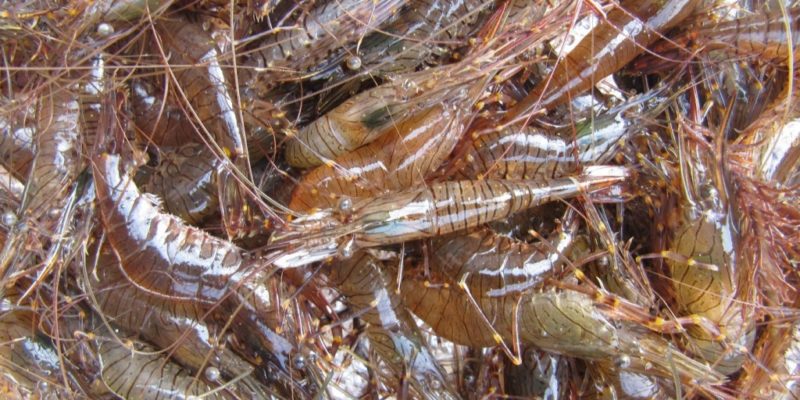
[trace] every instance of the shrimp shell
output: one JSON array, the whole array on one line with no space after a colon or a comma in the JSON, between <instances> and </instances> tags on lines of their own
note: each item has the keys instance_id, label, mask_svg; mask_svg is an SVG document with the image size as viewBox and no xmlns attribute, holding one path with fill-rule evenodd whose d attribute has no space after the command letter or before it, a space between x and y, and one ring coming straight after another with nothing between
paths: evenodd
<instances>
[{"instance_id":1,"label":"shrimp shell","mask_svg":"<svg viewBox=\"0 0 800 400\"><path fill-rule=\"evenodd\" d=\"M625 1L608 13L604 21L596 27L568 54L558 63L550 78L542 81L504 117L504 121L513 121L529 112L543 109L547 110L576 96L595 85L599 80L616 71L632 60L648 46L660 37L659 33L664 32L675 26L693 12L699 2L698 0L660 0L634 1Z\"/></svg>"}]
</instances>

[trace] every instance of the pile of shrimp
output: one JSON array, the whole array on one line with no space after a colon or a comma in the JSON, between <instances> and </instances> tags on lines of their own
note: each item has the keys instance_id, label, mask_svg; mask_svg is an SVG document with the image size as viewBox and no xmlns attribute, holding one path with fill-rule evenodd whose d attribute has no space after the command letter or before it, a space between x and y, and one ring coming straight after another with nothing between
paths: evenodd
<instances>
[{"instance_id":1,"label":"pile of shrimp","mask_svg":"<svg viewBox=\"0 0 800 400\"><path fill-rule=\"evenodd\" d=\"M512 398L797 398L800 394L800 133L799 82L800 8L790 1L645 0L230 0L0 0L0 380L2 398L335 398Z\"/></svg>"}]
</instances>

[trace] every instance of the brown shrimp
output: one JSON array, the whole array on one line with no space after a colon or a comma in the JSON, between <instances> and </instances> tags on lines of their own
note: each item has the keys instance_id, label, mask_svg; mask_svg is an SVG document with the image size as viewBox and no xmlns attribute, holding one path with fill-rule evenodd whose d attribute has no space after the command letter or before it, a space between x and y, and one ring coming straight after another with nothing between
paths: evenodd
<instances>
[{"instance_id":1,"label":"brown shrimp","mask_svg":"<svg viewBox=\"0 0 800 400\"><path fill-rule=\"evenodd\" d=\"M570 290L562 291L529 291L515 296L493 297L480 295L472 302L460 287L428 287L422 279L405 278L402 287L404 301L413 312L431 326L437 334L457 343L480 347L492 347L503 342L531 344L548 351L591 360L617 361L625 369L645 374L672 377L675 368L683 382L691 385L718 384L722 378L710 368L675 350L666 340L654 334L639 331L629 325L617 325L598 308L594 300L588 295ZM490 316L491 326L470 322L482 319L482 315ZM481 293L477 285L471 290L475 293ZM671 354L671 361L664 358L667 353Z\"/></svg>"},{"instance_id":2,"label":"brown shrimp","mask_svg":"<svg viewBox=\"0 0 800 400\"><path fill-rule=\"evenodd\" d=\"M13 111L7 116L0 117L0 163L19 179L27 177L36 151L35 146L34 133L36 129L32 120L34 112L34 110L24 110Z\"/></svg>"},{"instance_id":3,"label":"brown shrimp","mask_svg":"<svg viewBox=\"0 0 800 400\"><path fill-rule=\"evenodd\" d=\"M522 100L509 111L504 120L509 124L537 110L548 110L587 90L606 76L618 70L633 59L649 45L659 38L660 34L675 26L693 12L699 0L649 0L647 1L624 1L608 13L604 21L590 31L572 51L559 61L550 78L544 79Z\"/></svg>"},{"instance_id":4,"label":"brown shrimp","mask_svg":"<svg viewBox=\"0 0 800 400\"><path fill-rule=\"evenodd\" d=\"M412 316L405 308L396 289L396 283L392 271L367 252L359 252L351 258L342 261L328 269L327 280L345 297L357 316L372 325L365 330L371 347L398 375L405 370L409 375L410 385L416 390L418 396L435 396L439 398L457 398L447 385L444 372L439 368Z\"/></svg>"},{"instance_id":5,"label":"brown shrimp","mask_svg":"<svg viewBox=\"0 0 800 400\"><path fill-rule=\"evenodd\" d=\"M687 183L686 195L672 220L680 222L671 237L669 250L664 251L679 314L697 319L705 319L718 327L719 333L710 331L701 324L689 326L687 348L707 361L723 374L730 374L740 369L747 355L743 350L752 346L754 333L752 305L755 299L752 285L745 283L744 276L749 276L749 269L738 248L739 239L728 200L730 196L717 180L720 175L710 153L695 144L688 142L684 156L693 163L682 167L689 169L681 176Z\"/></svg>"},{"instance_id":6,"label":"brown shrimp","mask_svg":"<svg viewBox=\"0 0 800 400\"><path fill-rule=\"evenodd\" d=\"M148 294L127 281L122 273L117 259L110 249L102 249L99 254L96 271L99 282L91 281L92 295L97 301L97 308L109 322L161 349L168 350L169 357L192 371L199 371L211 376L218 371L223 379L235 379L248 383L250 387L258 388L258 384L252 381L253 367L236 355L229 349L215 343L214 329L203 320L209 317L204 310L194 303L173 301Z\"/></svg>"},{"instance_id":7,"label":"brown shrimp","mask_svg":"<svg viewBox=\"0 0 800 400\"><path fill-rule=\"evenodd\" d=\"M131 93L131 102L133 114L133 121L141 134L143 142L161 146L179 146L188 142L197 141L197 136L193 127L182 110L177 108L169 102L165 103L152 83L142 79L137 79L132 81L130 85Z\"/></svg>"},{"instance_id":8,"label":"brown shrimp","mask_svg":"<svg viewBox=\"0 0 800 400\"><path fill-rule=\"evenodd\" d=\"M0 312L0 368L2 377L13 382L15 391L25 395L19 398L27 398L31 396L41 396L46 399L52 396L68 396L68 392L61 381L61 372L62 364L56 349L35 328L34 314L27 308L15 306L8 296L2 300L2 312ZM5 396L12 394L0 391Z\"/></svg>"},{"instance_id":9,"label":"brown shrimp","mask_svg":"<svg viewBox=\"0 0 800 400\"><path fill-rule=\"evenodd\" d=\"M342 197L363 198L372 195L410 187L416 182L420 182L441 163L458 141L464 129L463 113L450 107L435 106L400 123L396 127L390 126L379 139L370 144L338 158L329 165L323 165L306 174L293 193L289 208L296 211L304 211L314 207L327 208L335 206Z\"/></svg>"},{"instance_id":10,"label":"brown shrimp","mask_svg":"<svg viewBox=\"0 0 800 400\"><path fill-rule=\"evenodd\" d=\"M162 199L165 210L191 224L196 225L203 221L207 217L218 211L218 201L216 179L216 160L204 144L196 143L190 143L174 149L160 148L161 154L159 165L152 172L147 183L141 187L146 192L158 195Z\"/></svg>"},{"instance_id":11,"label":"brown shrimp","mask_svg":"<svg viewBox=\"0 0 800 400\"><path fill-rule=\"evenodd\" d=\"M587 164L606 163L612 159L619 144L631 129L629 122L614 115L604 115L592 123L586 122L579 129L575 140L565 139L533 127L517 128L509 128L499 131L482 134L476 138L456 156L456 160L445 174L448 178L463 179L537 179L556 178L577 172L580 166Z\"/></svg>"},{"instance_id":12,"label":"brown shrimp","mask_svg":"<svg viewBox=\"0 0 800 400\"><path fill-rule=\"evenodd\" d=\"M314 75L314 66L348 43L356 39L393 16L406 0L381 0L374 2L365 2L357 0L345 0L326 3L311 10L302 16L297 27L283 27L273 30L274 35L270 37L250 54L246 66L253 69L250 73L252 77L243 79L250 86L257 82L265 82L264 87L268 89L275 85L272 81L276 75L302 76L303 74Z\"/></svg>"},{"instance_id":13,"label":"brown shrimp","mask_svg":"<svg viewBox=\"0 0 800 400\"><path fill-rule=\"evenodd\" d=\"M226 311L242 308L235 318L247 327L242 330L249 342L256 342L270 351L282 369L288 370L294 347L289 341L273 331L280 323L275 314L276 306L257 284L268 277L267 271L254 271L255 260L245 259L242 250L229 242L212 236L204 231L187 225L177 217L160 212L152 200L140 193L129 175L121 173L121 161L118 155L103 154L95 158L93 163L99 210L111 245L118 257L126 277L146 292L175 301L188 301L208 307L223 304Z\"/></svg>"},{"instance_id":14,"label":"brown shrimp","mask_svg":"<svg viewBox=\"0 0 800 400\"><path fill-rule=\"evenodd\" d=\"M25 209L32 213L41 213L54 207L58 207L60 202L80 171L82 164L80 143L80 106L77 97L66 88L47 87L46 92L42 94L37 112L36 154L33 161L31 176L27 183L25 199Z\"/></svg>"},{"instance_id":15,"label":"brown shrimp","mask_svg":"<svg viewBox=\"0 0 800 400\"><path fill-rule=\"evenodd\" d=\"M360 249L438 236L479 226L483 224L505 218L514 213L554 200L562 200L586 192L622 190L618 184L628 178L630 171L621 167L593 166L586 169L583 175L550 181L511 181L495 180L434 183L430 187L406 190L356 202L346 201L341 204L339 212L344 211L346 220L344 224L335 220L331 210L324 210L294 221L281 230L273 234L271 246L291 249L278 255L274 262L279 267L297 266L324 259L341 251L344 255Z\"/></svg>"}]
</instances>

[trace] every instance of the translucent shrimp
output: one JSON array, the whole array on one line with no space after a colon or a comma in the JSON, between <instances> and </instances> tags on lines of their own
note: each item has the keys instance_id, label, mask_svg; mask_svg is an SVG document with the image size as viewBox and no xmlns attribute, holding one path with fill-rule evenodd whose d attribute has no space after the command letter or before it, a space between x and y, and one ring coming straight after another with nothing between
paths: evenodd
<instances>
[{"instance_id":1,"label":"translucent shrimp","mask_svg":"<svg viewBox=\"0 0 800 400\"><path fill-rule=\"evenodd\" d=\"M100 252L96 270L100 282L92 282L92 295L97 301L98 309L109 322L165 351L171 358L190 370L213 376L217 370L221 373L220 380L236 380L247 385L257 391L260 385L253 380L253 367L227 348L216 343L214 328L205 322L206 312L196 304L189 302L176 302L148 294L127 281L121 272L116 257L107 248Z\"/></svg>"},{"instance_id":2,"label":"translucent shrimp","mask_svg":"<svg viewBox=\"0 0 800 400\"><path fill-rule=\"evenodd\" d=\"M275 71L291 77L303 76L303 74L314 75L314 67L337 50L388 20L403 4L405 0L382 0L374 2L365 2L357 0L346 0L329 2L314 8L301 18L297 27L275 29L273 34L252 53L245 66L254 69L251 77L243 79L250 87L257 86L256 82L265 82L264 88L274 87Z\"/></svg>"},{"instance_id":3,"label":"translucent shrimp","mask_svg":"<svg viewBox=\"0 0 800 400\"><path fill-rule=\"evenodd\" d=\"M344 224L334 219L332 210L324 210L294 221L281 231L274 233L272 247L289 248L285 253L277 256L275 264L282 268L301 265L324 259L339 252L349 254L358 249L403 242L442 235L479 226L485 223L505 218L512 214L550 201L566 199L582 193L606 190L621 190L618 184L629 177L630 171L621 167L594 166L588 169L580 176L548 181L510 181L494 180L435 183L425 188L412 189L355 202L346 207L349 213Z\"/></svg>"},{"instance_id":4,"label":"translucent shrimp","mask_svg":"<svg viewBox=\"0 0 800 400\"><path fill-rule=\"evenodd\" d=\"M161 148L161 155L159 164L150 175L150 180L141 188L147 192L157 195L162 199L165 210L191 224L197 225L205 218L218 211L218 201L216 179L216 160L205 145L197 143L190 143L175 149Z\"/></svg>"},{"instance_id":5,"label":"translucent shrimp","mask_svg":"<svg viewBox=\"0 0 800 400\"><path fill-rule=\"evenodd\" d=\"M711 154L694 144L688 143L684 156L693 163L681 166L688 169L682 177L687 183L687 191L675 220L681 221L672 234L670 250L664 252L669 269L679 314L705 319L718 326L720 332L714 333L700 326L689 326L687 348L713 365L723 374L730 374L740 369L753 342L753 314L752 306L755 302L753 287L742 278L748 276L750 267L742 259L738 246L739 239L728 200L732 199L718 181L720 174Z\"/></svg>"},{"instance_id":6,"label":"translucent shrimp","mask_svg":"<svg viewBox=\"0 0 800 400\"><path fill-rule=\"evenodd\" d=\"M15 175L18 179L27 178L32 161L35 155L35 146L34 133L36 129L33 119L35 110L27 110L23 109L10 112L9 115L0 117L0 162L7 170Z\"/></svg>"},{"instance_id":7,"label":"translucent shrimp","mask_svg":"<svg viewBox=\"0 0 800 400\"><path fill-rule=\"evenodd\" d=\"M69 396L68 392L60 381L62 364L55 348L46 338L36 332L32 313L29 309L17 308L7 296L2 301L2 311L0 311L0 370L0 374L5 380L13 382L15 386L14 390L28 398L28 396L42 396L42 398L52 398L49 396Z\"/></svg>"},{"instance_id":8,"label":"translucent shrimp","mask_svg":"<svg viewBox=\"0 0 800 400\"><path fill-rule=\"evenodd\" d=\"M132 112L134 116L133 121L140 132L144 143L150 143L161 146L179 146L188 142L197 141L197 136L194 129L183 111L168 102L164 103L163 98L149 81L138 79L130 83Z\"/></svg>"},{"instance_id":9,"label":"translucent shrimp","mask_svg":"<svg viewBox=\"0 0 800 400\"><path fill-rule=\"evenodd\" d=\"M624 1L607 14L606 18L587 35L572 51L559 61L550 78L543 80L522 100L512 108L503 120L512 122L538 110L548 110L576 96L595 85L604 77L618 70L633 59L649 45L659 38L660 34L675 26L693 12L699 0L676 0L662 1Z\"/></svg>"},{"instance_id":10,"label":"translucent shrimp","mask_svg":"<svg viewBox=\"0 0 800 400\"><path fill-rule=\"evenodd\" d=\"M617 113L597 118L597 120L584 122L578 129L575 140L565 139L533 127L519 128L507 128L503 130L480 135L468 146L461 151L445 176L458 179L535 179L556 178L576 172L581 165L606 163L613 158L620 142L630 133L630 122Z\"/></svg>"},{"instance_id":11,"label":"translucent shrimp","mask_svg":"<svg viewBox=\"0 0 800 400\"><path fill-rule=\"evenodd\" d=\"M447 385L445 375L427 346L413 318L403 305L399 295L395 289L395 277L390 269L366 252L359 252L353 257L331 267L326 275L329 282L345 297L357 316L372 325L365 330L371 346L392 369L397 376L406 371L410 378L410 386L416 391L418 396L434 396L438 398L457 398Z\"/></svg>"},{"instance_id":12,"label":"translucent shrimp","mask_svg":"<svg viewBox=\"0 0 800 400\"><path fill-rule=\"evenodd\" d=\"M483 295L476 298L479 309L467 298L463 289L456 287L427 287L422 279L405 278L402 289L404 301L413 312L431 326L437 334L460 344L479 347L493 347L501 342L530 344L551 352L592 360L618 361L623 369L650 375L671 377L676 369L683 383L692 385L721 384L721 377L709 367L682 354L667 341L657 335L636 330L633 326L616 324L600 310L591 296L573 291L530 291L514 296L492 297ZM481 319L481 314L491 316L491 326L469 322ZM477 285L472 292L481 293Z\"/></svg>"},{"instance_id":13,"label":"translucent shrimp","mask_svg":"<svg viewBox=\"0 0 800 400\"><path fill-rule=\"evenodd\" d=\"M37 112L36 154L33 162L31 176L27 183L25 199L25 208L32 213L41 213L59 205L81 169L82 163L80 142L80 107L77 96L69 92L68 88L57 88L51 87L42 95Z\"/></svg>"},{"instance_id":14,"label":"translucent shrimp","mask_svg":"<svg viewBox=\"0 0 800 400\"><path fill-rule=\"evenodd\" d=\"M248 340L259 343L271 352L271 356L284 371L288 371L294 347L289 341L274 332L281 323L275 314L276 307L270 297L257 283L267 280L267 272L254 270L255 260L247 259L241 250L229 242L212 236L204 231L187 225L177 217L162 213L151 199L141 193L129 175L121 173L120 156L104 154L95 158L93 164L99 209L110 242L128 279L146 292L175 301L188 301L207 307L220 305L231 312L240 308L236 318L248 327L241 332L249 336Z\"/></svg>"},{"instance_id":15,"label":"translucent shrimp","mask_svg":"<svg viewBox=\"0 0 800 400\"><path fill-rule=\"evenodd\" d=\"M329 165L323 165L306 174L293 193L289 208L298 211L307 210L314 207L327 208L335 206L342 197L362 198L381 193L410 187L416 182L422 181L425 175L436 169L449 154L465 129L464 113L452 107L442 106L435 106L400 123L396 127L390 126L379 139L370 144L338 158Z\"/></svg>"}]
</instances>

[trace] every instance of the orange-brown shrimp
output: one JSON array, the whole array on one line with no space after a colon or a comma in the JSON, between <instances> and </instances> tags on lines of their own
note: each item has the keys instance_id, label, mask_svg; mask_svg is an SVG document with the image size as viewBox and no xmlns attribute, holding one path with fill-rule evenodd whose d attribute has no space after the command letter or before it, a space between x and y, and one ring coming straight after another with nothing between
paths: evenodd
<instances>
[{"instance_id":1,"label":"orange-brown shrimp","mask_svg":"<svg viewBox=\"0 0 800 400\"><path fill-rule=\"evenodd\" d=\"M623 190L618 185L629 177L630 171L622 167L592 166L579 176L547 181L512 181L494 180L433 183L429 187L406 190L356 202L349 200L341 202L339 212L345 211L345 223L337 221L330 209L321 211L296 220L273 234L271 246L290 249L275 258L275 264L281 267L298 266L321 260L337 253L350 254L355 250L438 236L479 226L486 223L506 218L510 215L555 200L561 200L587 192Z\"/></svg>"},{"instance_id":2,"label":"orange-brown shrimp","mask_svg":"<svg viewBox=\"0 0 800 400\"><path fill-rule=\"evenodd\" d=\"M192 371L212 376L218 371L222 380L236 379L240 382L247 382L250 388L258 388L259 384L254 382L253 367L223 345L215 336L214 328L204 321L209 317L205 311L195 303L175 301L151 295L136 287L124 278L115 255L108 249L102 249L99 254L96 271L99 281L91 281L92 295L97 301L97 307L107 321L165 351L171 358Z\"/></svg>"},{"instance_id":3,"label":"orange-brown shrimp","mask_svg":"<svg viewBox=\"0 0 800 400\"><path fill-rule=\"evenodd\" d=\"M23 110L13 111L7 116L0 117L0 162L7 170L15 175L19 179L27 177L30 169L30 166L35 155L35 142L34 137L35 127L33 121L34 110L27 110Z\"/></svg>"},{"instance_id":4,"label":"orange-brown shrimp","mask_svg":"<svg viewBox=\"0 0 800 400\"><path fill-rule=\"evenodd\" d=\"M480 347L492 347L502 342L531 344L545 350L575 357L615 362L623 369L655 376L672 377L675 370L683 383L692 385L721 384L721 377L709 367L692 359L673 348L669 342L657 335L637 330L635 326L617 324L602 311L590 296L576 291L533 290L514 296L493 297L484 295L476 295L475 303L468 299L463 289L458 287L430 287L421 279L405 278L402 289L404 301L415 314L429 324L437 334L457 343ZM491 326L471 322L481 320L483 315L490 317ZM480 283L473 282L472 293L480 293Z\"/></svg>"},{"instance_id":5,"label":"orange-brown shrimp","mask_svg":"<svg viewBox=\"0 0 800 400\"><path fill-rule=\"evenodd\" d=\"M692 13L699 2L695 0L671 0L667 1L624 1L609 12L601 23L590 31L572 51L559 61L550 78L542 81L522 100L511 109L504 119L509 124L537 110L549 110L597 84L599 80L616 71L633 59L649 45L659 38L660 34L675 26Z\"/></svg>"},{"instance_id":6,"label":"orange-brown shrimp","mask_svg":"<svg viewBox=\"0 0 800 400\"><path fill-rule=\"evenodd\" d=\"M453 164L445 174L448 178L463 179L534 179L556 178L577 172L581 165L606 163L613 158L621 140L629 133L630 122L611 115L607 115L589 123L585 123L578 131L575 140L565 139L533 127L517 128L507 128L503 130L480 135L460 152Z\"/></svg>"},{"instance_id":7,"label":"orange-brown shrimp","mask_svg":"<svg viewBox=\"0 0 800 400\"><path fill-rule=\"evenodd\" d=\"M178 109L168 101L164 103L164 99L149 81L138 79L132 81L130 85L131 93L131 104L134 117L133 121L141 134L144 143L150 143L160 146L179 146L188 142L197 141L197 136L193 127L182 110Z\"/></svg>"},{"instance_id":8,"label":"orange-brown shrimp","mask_svg":"<svg viewBox=\"0 0 800 400\"><path fill-rule=\"evenodd\" d=\"M247 259L242 250L229 242L212 236L206 232L187 225L177 217L162 213L151 199L141 193L129 175L121 172L121 161L118 155L103 154L95 158L93 164L99 209L110 242L128 279L149 293L176 301L190 301L208 308L222 304L225 310L232 311L241 308L236 319L247 327L240 331L252 342L257 342L270 351L280 367L288 371L294 347L289 341L274 332L274 328L281 325L275 314L276 305L257 284L268 277L267 272L254 270L256 260Z\"/></svg>"}]
</instances>

